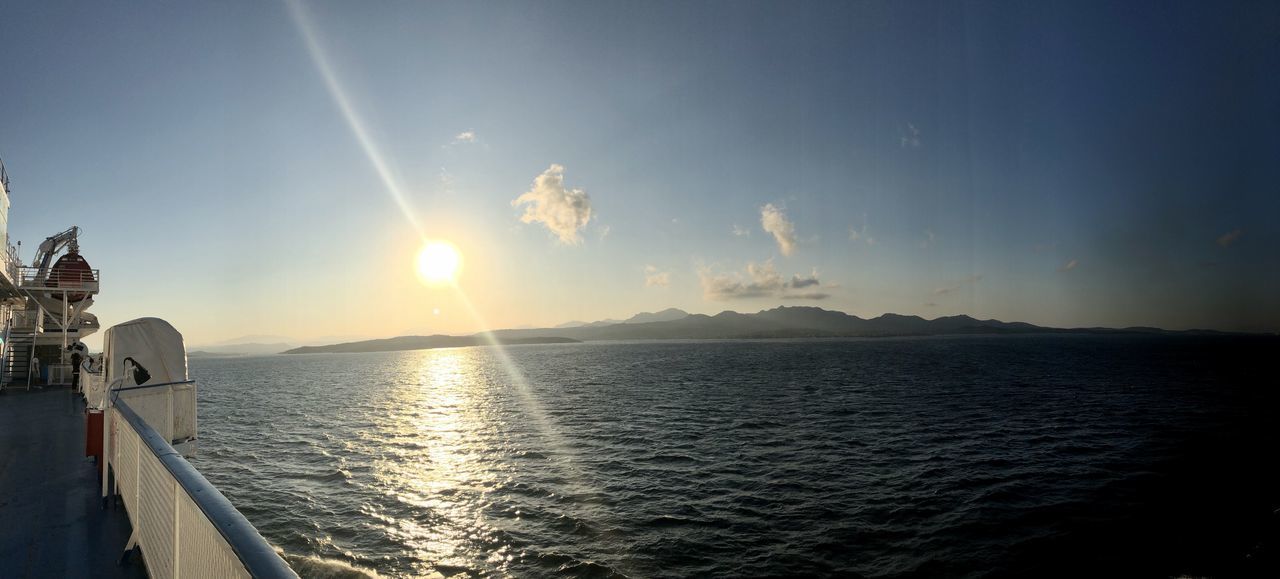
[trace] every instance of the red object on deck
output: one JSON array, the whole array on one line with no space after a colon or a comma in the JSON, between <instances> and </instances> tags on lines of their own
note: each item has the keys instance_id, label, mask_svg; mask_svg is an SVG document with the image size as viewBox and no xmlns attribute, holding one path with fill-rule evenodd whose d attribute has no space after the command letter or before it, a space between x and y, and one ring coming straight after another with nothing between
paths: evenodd
<instances>
[{"instance_id":1,"label":"red object on deck","mask_svg":"<svg viewBox=\"0 0 1280 579\"><path fill-rule=\"evenodd\" d=\"M85 456L93 456L99 465L102 463L103 449L103 412L90 410L86 415L86 437Z\"/></svg>"},{"instance_id":2,"label":"red object on deck","mask_svg":"<svg viewBox=\"0 0 1280 579\"><path fill-rule=\"evenodd\" d=\"M49 271L48 278L46 282L49 287L72 289L79 288L94 281L93 271L87 261L76 252L69 252L59 258L53 265ZM81 301L91 294L84 292L67 293L67 301L73 303Z\"/></svg>"}]
</instances>

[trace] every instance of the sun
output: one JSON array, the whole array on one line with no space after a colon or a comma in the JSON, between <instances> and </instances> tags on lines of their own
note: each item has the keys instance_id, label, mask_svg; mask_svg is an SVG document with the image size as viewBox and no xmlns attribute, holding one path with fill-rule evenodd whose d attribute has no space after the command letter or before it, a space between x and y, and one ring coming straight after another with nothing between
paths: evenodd
<instances>
[{"instance_id":1,"label":"sun","mask_svg":"<svg viewBox=\"0 0 1280 579\"><path fill-rule=\"evenodd\" d=\"M460 253L454 245L446 241L428 241L418 254L416 262L418 275L425 282L432 285L451 284L456 283L462 263L462 258Z\"/></svg>"}]
</instances>

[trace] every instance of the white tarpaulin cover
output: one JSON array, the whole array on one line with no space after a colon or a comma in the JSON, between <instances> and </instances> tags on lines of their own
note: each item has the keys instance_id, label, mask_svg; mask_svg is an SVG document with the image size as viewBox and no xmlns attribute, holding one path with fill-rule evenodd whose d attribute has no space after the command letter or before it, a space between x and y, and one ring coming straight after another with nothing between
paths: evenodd
<instances>
[{"instance_id":1,"label":"white tarpaulin cover","mask_svg":"<svg viewBox=\"0 0 1280 579\"><path fill-rule=\"evenodd\" d=\"M108 393L126 401L131 408L163 436L175 443L194 439L196 435L196 394L194 384L161 385L188 380L186 354L182 335L167 322L157 318L141 318L113 326L104 332L104 370ZM158 386L154 388L134 388L134 386L154 386Z\"/></svg>"},{"instance_id":2,"label":"white tarpaulin cover","mask_svg":"<svg viewBox=\"0 0 1280 579\"><path fill-rule=\"evenodd\" d=\"M187 359L182 335L167 322L161 319L148 317L132 320L108 328L104 334L105 380L114 387L115 380L123 378L123 387L147 384L187 381Z\"/></svg>"}]
</instances>

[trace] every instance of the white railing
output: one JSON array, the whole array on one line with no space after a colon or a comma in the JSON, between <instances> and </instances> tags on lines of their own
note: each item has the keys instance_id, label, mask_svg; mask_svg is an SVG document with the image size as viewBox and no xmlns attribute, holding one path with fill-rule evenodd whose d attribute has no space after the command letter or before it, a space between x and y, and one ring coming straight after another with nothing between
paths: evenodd
<instances>
[{"instance_id":1,"label":"white railing","mask_svg":"<svg viewBox=\"0 0 1280 579\"><path fill-rule=\"evenodd\" d=\"M44 310L37 305L34 309L22 309L13 311L11 325L13 329L23 331L35 333L43 333Z\"/></svg>"},{"instance_id":2,"label":"white railing","mask_svg":"<svg viewBox=\"0 0 1280 579\"><path fill-rule=\"evenodd\" d=\"M7 234L4 239L0 239L0 243L3 243L7 247L0 258L4 261L4 272L15 286L18 284L19 273L18 273L21 262L16 247L7 243Z\"/></svg>"},{"instance_id":3,"label":"white railing","mask_svg":"<svg viewBox=\"0 0 1280 579\"><path fill-rule=\"evenodd\" d=\"M34 291L64 291L72 293L81 292L98 293L100 285L100 269L62 269L47 267L19 267L17 283L21 288Z\"/></svg>"},{"instance_id":4,"label":"white railing","mask_svg":"<svg viewBox=\"0 0 1280 579\"><path fill-rule=\"evenodd\" d=\"M115 398L108 408L104 426L108 445L107 462L114 477L116 489L127 511L133 532L126 550L139 547L149 575L153 579L192 577L298 577L246 519L171 444L186 432L195 433L195 413L174 412L174 408L186 408L187 404L174 400L189 395L194 410L195 385L192 381L109 391Z\"/></svg>"},{"instance_id":5,"label":"white railing","mask_svg":"<svg viewBox=\"0 0 1280 579\"><path fill-rule=\"evenodd\" d=\"M107 393L111 398L107 406L113 406L125 400L132 412L137 414L147 425L155 430L168 444L180 446L195 439L197 431L196 385L193 380L135 386L122 386L122 381L117 379L107 389Z\"/></svg>"},{"instance_id":6,"label":"white railing","mask_svg":"<svg viewBox=\"0 0 1280 579\"><path fill-rule=\"evenodd\" d=\"M72 382L72 373L73 365L69 363L59 363L55 362L47 365L48 373L47 385L70 385Z\"/></svg>"},{"instance_id":7,"label":"white railing","mask_svg":"<svg viewBox=\"0 0 1280 579\"><path fill-rule=\"evenodd\" d=\"M93 372L82 369L80 380L81 388L85 398L87 407L96 410L101 410L105 408L106 394L104 375L102 371Z\"/></svg>"}]
</instances>

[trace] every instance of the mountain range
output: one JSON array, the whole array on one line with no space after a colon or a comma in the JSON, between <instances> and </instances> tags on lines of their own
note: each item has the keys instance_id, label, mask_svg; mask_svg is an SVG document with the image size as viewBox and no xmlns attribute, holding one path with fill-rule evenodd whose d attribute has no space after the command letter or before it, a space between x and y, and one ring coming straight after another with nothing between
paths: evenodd
<instances>
[{"instance_id":1,"label":"mountain range","mask_svg":"<svg viewBox=\"0 0 1280 579\"><path fill-rule=\"evenodd\" d=\"M564 328L497 330L494 335L503 338L513 338L551 335L582 340L798 338L803 337L874 337L961 334L1058 333L1067 332L1109 333L1120 332L1164 332L1154 328L1090 328L1068 329L1044 327L1022 322L1006 322L992 319L980 320L966 315L950 316L928 320L918 316L889 313L873 318L865 319L842 312L813 307L788 307L784 306L752 314L724 311L714 315L690 314L674 308L655 313L638 314L624 322Z\"/></svg>"},{"instance_id":2,"label":"mountain range","mask_svg":"<svg viewBox=\"0 0 1280 579\"><path fill-rule=\"evenodd\" d=\"M324 346L307 346L291 349L281 353L288 354L331 353L349 353L395 351L492 345L494 341L479 335L463 336L431 335L433 336L404 336L392 338L343 343ZM523 338L497 338L496 343L504 345L560 343L578 343L575 339L560 337L527 337Z\"/></svg>"},{"instance_id":3,"label":"mountain range","mask_svg":"<svg viewBox=\"0 0 1280 579\"><path fill-rule=\"evenodd\" d=\"M364 336L324 336L308 340L299 340L288 336L253 334L217 342L193 345L188 352L188 357L227 357L277 354L301 346L313 346L355 341L368 338Z\"/></svg>"},{"instance_id":4,"label":"mountain range","mask_svg":"<svg viewBox=\"0 0 1280 579\"><path fill-rule=\"evenodd\" d=\"M669 308L658 312L653 313L647 312L639 313L626 320L607 319L593 322L572 321L557 325L552 329L580 328L585 327L600 327L619 324L635 324L678 320L691 315L684 311L676 308Z\"/></svg>"},{"instance_id":5,"label":"mountain range","mask_svg":"<svg viewBox=\"0 0 1280 579\"><path fill-rule=\"evenodd\" d=\"M653 313L640 313L624 321L606 320L590 323L563 324L554 328L512 329L496 330L491 335L501 343L538 343L604 340L671 339L750 339L773 338L925 336L934 335L1045 333L1175 333L1155 328L1140 327L1122 328L1077 328L1069 329L1044 327L1022 322L1007 322L991 319L981 320L965 315L949 316L932 319L889 313L873 318L865 319L842 312L813 307L779 307L752 314L724 311L714 315L692 314L673 308ZM291 349L283 353L358 352L483 345L488 341L476 336L414 336ZM1195 333L1218 333L1211 331L1189 330Z\"/></svg>"}]
</instances>

